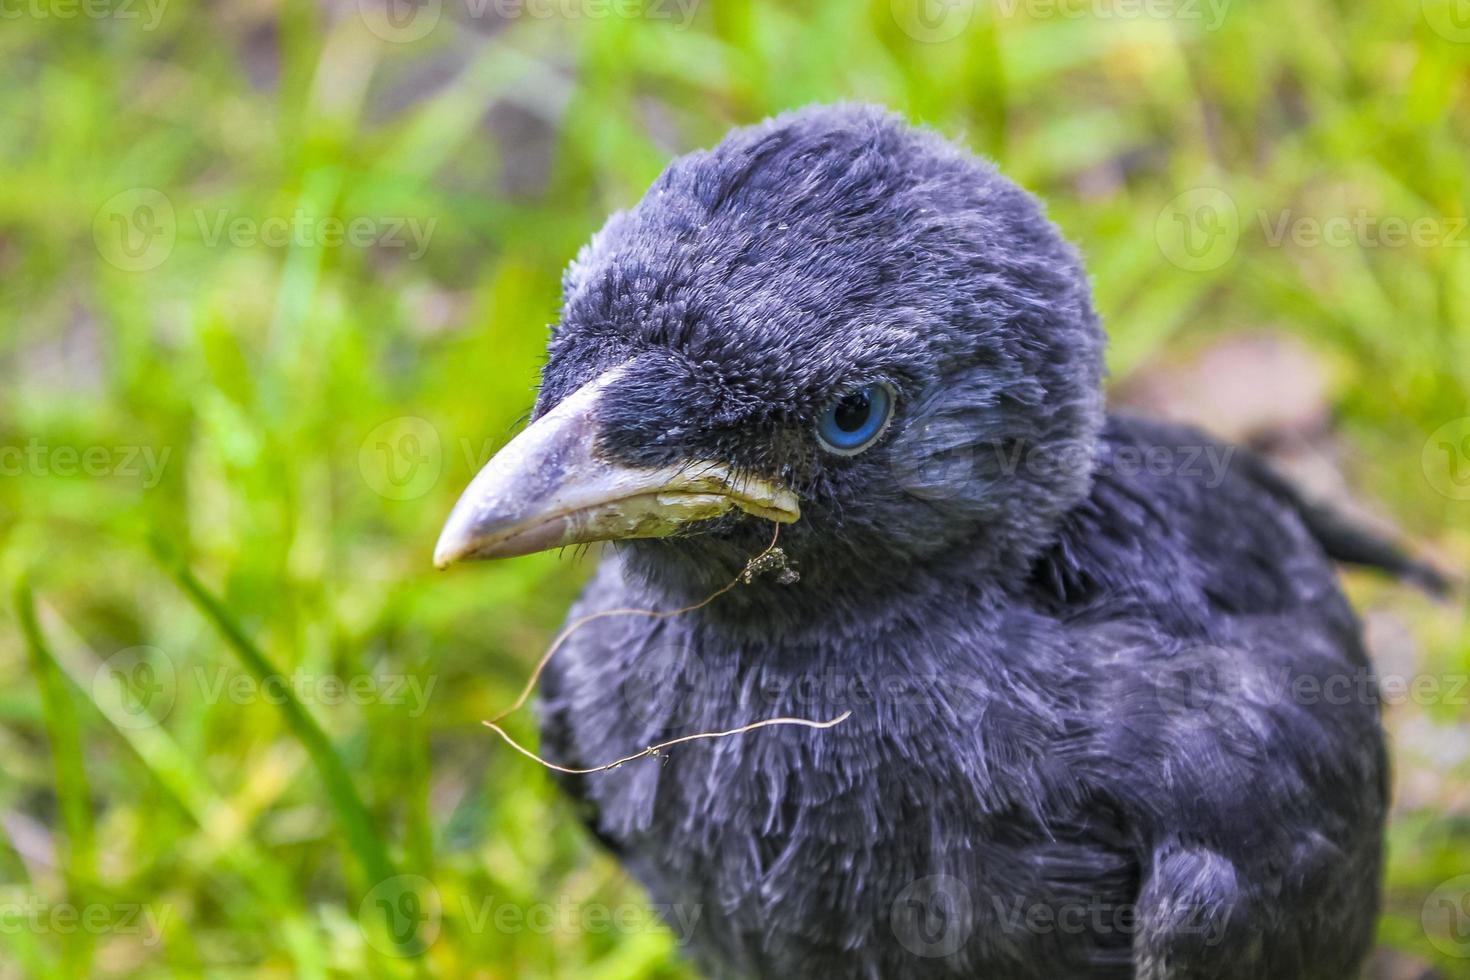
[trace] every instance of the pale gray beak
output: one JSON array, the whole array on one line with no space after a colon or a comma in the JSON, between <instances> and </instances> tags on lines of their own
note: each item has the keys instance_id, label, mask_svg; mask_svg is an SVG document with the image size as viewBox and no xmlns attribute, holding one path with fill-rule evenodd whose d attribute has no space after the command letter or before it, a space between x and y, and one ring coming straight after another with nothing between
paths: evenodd
<instances>
[{"instance_id":1,"label":"pale gray beak","mask_svg":"<svg viewBox=\"0 0 1470 980\"><path fill-rule=\"evenodd\" d=\"M578 543L669 536L690 523L716 517L736 508L759 517L790 524L799 518L799 503L793 491L757 478L735 473L724 462L701 460L655 468L633 467L604 460L595 455L597 428L593 411L607 386L627 369L623 364L583 386L514 438L478 473L454 507L435 548L434 563L440 569L460 560L511 557Z\"/></svg>"}]
</instances>

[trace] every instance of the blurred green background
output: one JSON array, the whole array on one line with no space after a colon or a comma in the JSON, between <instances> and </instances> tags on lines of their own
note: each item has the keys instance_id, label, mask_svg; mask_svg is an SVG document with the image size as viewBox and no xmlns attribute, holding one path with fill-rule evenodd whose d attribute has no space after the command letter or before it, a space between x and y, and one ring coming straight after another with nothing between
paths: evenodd
<instances>
[{"instance_id":1,"label":"blurred green background","mask_svg":"<svg viewBox=\"0 0 1470 980\"><path fill-rule=\"evenodd\" d=\"M801 3L651 0L333 0L5 0L0 5L0 560L7 588L0 647L0 976L433 976L618 978L684 976L674 937L619 868L592 847L544 774L479 725L512 700L591 564L548 554L437 575L428 562L434 538L457 493L528 411L563 266L609 211L632 204L672 155L717 141L728 127L818 99L879 101L968 143L1048 201L1052 215L1084 251L1111 336L1114 397L1261 446L1316 491L1400 534L1452 571L1470 557L1470 141L1470 6L1463 0L1251 0L826 0ZM1387 708L1398 773L1382 940L1385 977L1432 963L1446 977L1470 977L1470 657L1462 598L1441 604L1369 576L1347 576L1383 672L1413 686ZM534 744L526 711L512 727Z\"/></svg>"}]
</instances>

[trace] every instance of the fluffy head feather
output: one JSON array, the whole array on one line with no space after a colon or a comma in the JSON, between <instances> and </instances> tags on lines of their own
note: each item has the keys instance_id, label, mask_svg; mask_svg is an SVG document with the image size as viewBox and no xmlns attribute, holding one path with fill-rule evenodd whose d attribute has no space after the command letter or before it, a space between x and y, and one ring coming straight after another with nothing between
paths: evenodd
<instances>
[{"instance_id":1,"label":"fluffy head feather","mask_svg":"<svg viewBox=\"0 0 1470 980\"><path fill-rule=\"evenodd\" d=\"M611 218L565 273L565 306L552 343L538 414L615 363L637 358L604 416L606 453L637 463L716 457L789 484L801 495L804 517L782 537L820 578L823 565L900 567L957 547L986 556L995 570L1016 569L1051 539L1058 516L1083 499L1101 418L1102 335L1078 258L1031 197L983 161L885 111L863 105L805 108L732 133L714 149L676 159L636 206ZM812 437L813 419L835 397L877 380L890 383L900 396L893 423L879 444L855 459L825 454ZM731 519L695 539L638 542L631 548L654 566L678 566L679 581L712 567L721 576L755 541Z\"/></svg>"}]
</instances>

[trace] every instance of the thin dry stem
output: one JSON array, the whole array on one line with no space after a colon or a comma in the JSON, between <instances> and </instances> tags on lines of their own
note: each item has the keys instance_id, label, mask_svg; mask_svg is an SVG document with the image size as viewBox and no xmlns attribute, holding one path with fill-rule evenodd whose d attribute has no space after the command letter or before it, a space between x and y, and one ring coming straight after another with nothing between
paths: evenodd
<instances>
[{"instance_id":1,"label":"thin dry stem","mask_svg":"<svg viewBox=\"0 0 1470 980\"><path fill-rule=\"evenodd\" d=\"M516 742L506 731L493 721L482 722L503 738L512 748L549 769L572 775L586 775L615 769L628 762L654 755L669 747L696 740L721 738L743 734L757 729L780 725L802 726L814 729L829 729L848 719L852 713L850 709L837 717L827 721L819 721L789 717L780 717L759 721L730 730L695 733L649 746L639 752L625 756L604 765L588 768L572 768L562 766L545 759Z\"/></svg>"},{"instance_id":2,"label":"thin dry stem","mask_svg":"<svg viewBox=\"0 0 1470 980\"><path fill-rule=\"evenodd\" d=\"M660 611L631 608L606 610L580 617L571 623L558 635L537 664L516 702L494 718L483 722L519 753L551 770L574 775L586 775L615 769L628 762L654 755L669 747L696 740L729 737L772 726L791 725L826 730L845 721L851 714L850 710L833 719L826 721L789 717L766 719L728 730L695 733L656 744L603 765L589 768L565 767L547 760L516 742L498 723L524 705L534 690L545 668L553 656L576 630L597 619L619 615L640 615L658 619L672 617L700 609L742 583L748 583L763 570L762 560L774 553L781 529L778 522L768 547L748 561L744 569L727 584L698 603L673 610ZM780 555L777 567L786 567Z\"/></svg>"},{"instance_id":3,"label":"thin dry stem","mask_svg":"<svg viewBox=\"0 0 1470 980\"><path fill-rule=\"evenodd\" d=\"M770 554L775 547L781 530L781 525L777 523L770 543L763 551L748 562L746 567L727 584L698 603L673 610L661 611L631 608L604 610L581 617L568 624L555 639L536 665L519 696L512 705L487 722L491 727L522 707L534 691L544 670L553 656L573 633L590 622L604 618L621 615L641 615L657 619L667 618L698 610L734 588L743 581L751 564Z\"/></svg>"}]
</instances>

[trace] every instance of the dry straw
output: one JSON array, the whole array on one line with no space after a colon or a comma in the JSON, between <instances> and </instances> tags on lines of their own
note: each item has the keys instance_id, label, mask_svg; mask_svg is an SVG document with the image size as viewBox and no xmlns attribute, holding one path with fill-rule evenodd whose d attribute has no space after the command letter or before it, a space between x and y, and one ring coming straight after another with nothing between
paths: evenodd
<instances>
[{"instance_id":1,"label":"dry straw","mask_svg":"<svg viewBox=\"0 0 1470 980\"><path fill-rule=\"evenodd\" d=\"M566 767L547 760L516 742L498 723L524 705L534 691L544 670L554 655L577 630L598 619L622 615L638 615L656 619L669 618L701 609L740 584L748 584L761 574L774 571L782 584L793 584L798 577L782 549L777 546L781 526L777 523L771 541L763 551L749 560L744 568L728 583L697 603L677 609L664 611L629 608L606 610L579 617L562 630L539 660L516 701L494 718L483 722L519 753L549 769L568 774L583 775L612 770L637 759L656 756L669 747L698 740L730 737L767 727L790 725L818 729L829 729L845 721L851 714L850 710L826 721L789 717L780 717L762 720L727 730L693 733L653 745L603 765L587 768Z\"/></svg>"}]
</instances>

